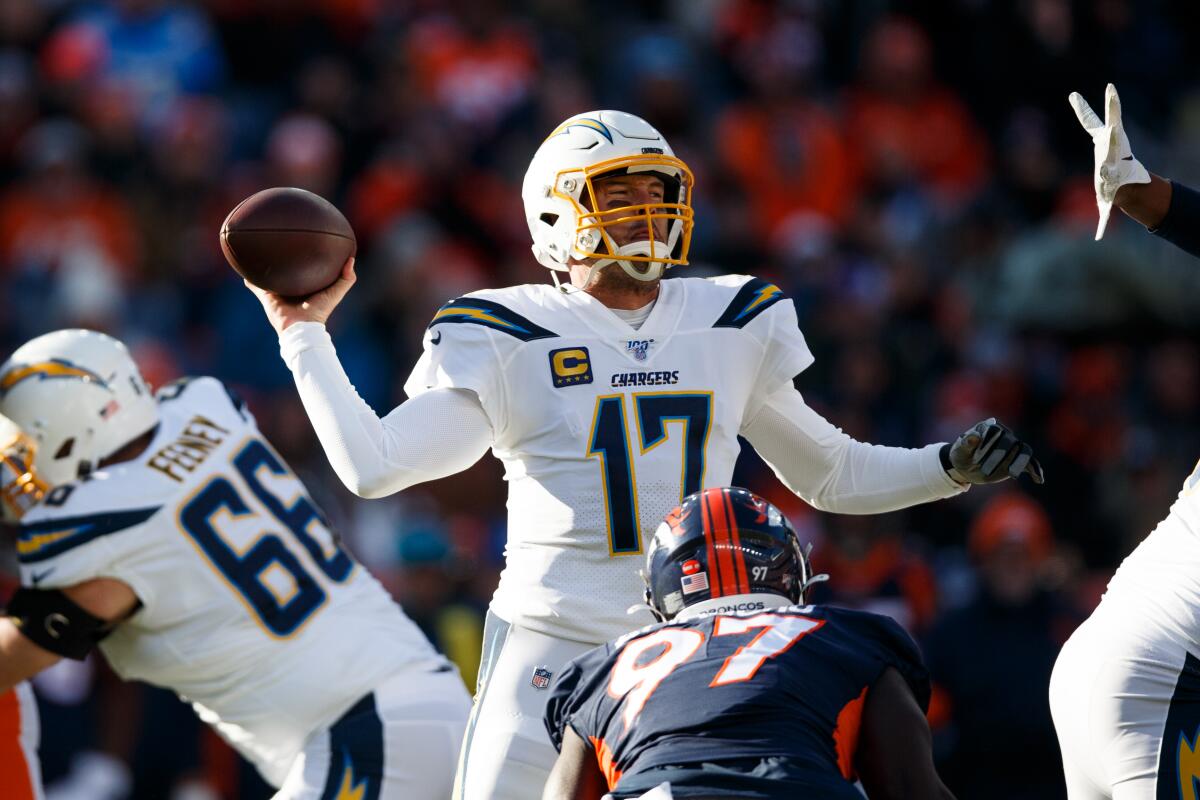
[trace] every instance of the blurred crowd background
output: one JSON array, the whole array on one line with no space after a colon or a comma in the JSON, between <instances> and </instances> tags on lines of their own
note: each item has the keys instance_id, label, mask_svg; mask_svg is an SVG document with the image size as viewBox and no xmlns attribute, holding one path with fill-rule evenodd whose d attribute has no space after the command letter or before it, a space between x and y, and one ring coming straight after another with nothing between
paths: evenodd
<instances>
[{"instance_id":1,"label":"blurred crowd background","mask_svg":"<svg viewBox=\"0 0 1200 800\"><path fill-rule=\"evenodd\" d=\"M0 0L0 349L5 355L27 338L64 325L99 328L127 340L152 384L189 374L215 374L247 397L265 433L303 477L353 548L474 685L483 612L503 561L505 485L490 455L466 473L380 501L357 501L335 480L313 435L260 308L221 258L216 230L236 201L268 185L304 186L344 209L359 236L359 284L330 323L342 360L361 394L382 414L396 404L433 310L471 289L550 279L531 258L518 185L536 145L566 116L596 107L629 110L657 125L698 176L692 276L746 271L775 281L792 296L817 363L799 378L808 402L861 441L911 446L949 438L993 414L1034 444L1048 483L975 489L958 499L883 517L837 517L810 511L747 452L736 479L784 506L832 579L819 599L891 613L921 642L939 687L931 713L940 768L960 799L1064 797L1045 693L1053 657L1075 624L1093 608L1116 564L1163 516L1200 452L1200 266L1121 217L1096 244L1090 144L1065 100L1076 89L1099 107L1106 81L1119 87L1134 151L1150 169L1186 182L1200 178L1199 24L1187 0L929 0L673 0L582 2L547 0ZM120 683L96 659L58 667L36 681L43 715L43 765L53 798L85 798L88 775L126 763L129 798L265 799L268 789L169 693Z\"/></svg>"}]
</instances>

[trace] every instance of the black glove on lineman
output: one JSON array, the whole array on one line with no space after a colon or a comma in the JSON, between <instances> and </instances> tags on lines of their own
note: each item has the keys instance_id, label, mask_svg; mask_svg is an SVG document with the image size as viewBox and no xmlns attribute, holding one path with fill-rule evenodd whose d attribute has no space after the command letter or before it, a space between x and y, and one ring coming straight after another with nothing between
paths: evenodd
<instances>
[{"instance_id":1,"label":"black glove on lineman","mask_svg":"<svg viewBox=\"0 0 1200 800\"><path fill-rule=\"evenodd\" d=\"M1024 472L1037 484L1044 483L1043 471L1030 446L1017 438L1014 433L993 417L978 423L957 438L953 444L943 445L940 452L942 464L951 477L961 483L980 484L995 483L1010 477L1015 479Z\"/></svg>"}]
</instances>

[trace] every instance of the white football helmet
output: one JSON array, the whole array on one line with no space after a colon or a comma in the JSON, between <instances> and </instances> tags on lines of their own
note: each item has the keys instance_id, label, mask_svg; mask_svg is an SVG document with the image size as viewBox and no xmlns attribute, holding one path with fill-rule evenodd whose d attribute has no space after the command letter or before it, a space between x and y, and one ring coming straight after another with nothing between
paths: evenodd
<instances>
[{"instance_id":1,"label":"white football helmet","mask_svg":"<svg viewBox=\"0 0 1200 800\"><path fill-rule=\"evenodd\" d=\"M636 115L604 109L573 116L557 127L537 150L526 173L521 192L534 255L542 265L556 272L569 271L569 259L594 259L588 283L599 269L615 262L635 280L658 280L667 266L686 264L693 225L692 193L694 175L657 130ZM597 211L594 181L602 176L652 172L662 179L666 188L662 202L625 206ZM617 246L608 230L610 226L644 219L648 232L647 239ZM667 220L667 241L656 241L653 222Z\"/></svg>"},{"instance_id":2,"label":"white football helmet","mask_svg":"<svg viewBox=\"0 0 1200 800\"><path fill-rule=\"evenodd\" d=\"M102 333L81 329L64 329L40 336L21 346L0 369L0 409L37 444L34 462L39 477L53 487L72 481L95 468L104 459L157 425L158 413L155 398L123 343Z\"/></svg>"},{"instance_id":3,"label":"white football helmet","mask_svg":"<svg viewBox=\"0 0 1200 800\"><path fill-rule=\"evenodd\" d=\"M0 413L0 511L5 522L17 523L27 511L41 501L50 487L38 477L34 464L37 445L11 420Z\"/></svg>"}]
</instances>

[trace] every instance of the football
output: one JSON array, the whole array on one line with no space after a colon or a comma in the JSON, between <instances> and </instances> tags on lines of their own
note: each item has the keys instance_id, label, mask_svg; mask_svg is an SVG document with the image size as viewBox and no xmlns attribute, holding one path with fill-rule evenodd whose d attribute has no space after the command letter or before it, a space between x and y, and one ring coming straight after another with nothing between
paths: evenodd
<instances>
[{"instance_id":1,"label":"football","mask_svg":"<svg viewBox=\"0 0 1200 800\"><path fill-rule=\"evenodd\" d=\"M336 280L346 260L356 253L356 239L348 220L334 205L318 195L300 188L276 187L257 192L239 203L228 215L222 224L219 237L222 250L230 265L243 277L256 286L287 297L304 297L327 287Z\"/></svg>"}]
</instances>

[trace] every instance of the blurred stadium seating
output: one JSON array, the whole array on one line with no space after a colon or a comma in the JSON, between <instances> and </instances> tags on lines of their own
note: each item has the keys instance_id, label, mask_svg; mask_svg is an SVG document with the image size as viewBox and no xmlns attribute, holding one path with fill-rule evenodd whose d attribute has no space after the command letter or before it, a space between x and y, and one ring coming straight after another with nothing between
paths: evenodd
<instances>
[{"instance_id":1,"label":"blurred stadium seating","mask_svg":"<svg viewBox=\"0 0 1200 800\"><path fill-rule=\"evenodd\" d=\"M807 510L749 455L737 479L782 505L816 546L814 564L833 573L825 600L888 610L926 644L940 689L933 722L945 777L960 798L1062 798L1056 751L1013 771L1001 744L1054 749L1043 692L1056 647L1095 603L1113 567L1162 515L1200 452L1200 269L1126 219L1116 220L1103 246L1092 242L1091 148L1065 101L1071 89L1097 99L1109 80L1119 86L1133 142L1147 167L1186 181L1200 176L1200 30L1186 0L839 2L831 0L678 0L560 3L549 0L0 0L0 351L57 326L94 326L129 341L152 384L187 374L217 374L247 396L267 435L308 482L360 558L385 579L435 641L474 675L481 617L502 565L505 489L490 457L464 474L379 501L357 502L333 477L316 442L260 309L222 260L215 232L237 199L268 185L299 185L327 196L345 210L360 237L360 284L331 323L341 356L360 393L381 412L396 404L428 318L444 300L479 287L549 280L531 257L517 193L529 155L562 117L594 107L627 109L657 124L697 175L697 226L689 275L750 271L779 283L794 298L817 363L799 379L808 401L858 439L913 445L949 437L992 413L1033 442L1046 468L1047 486L996 509L996 490L870 520L839 520ZM131 798L264 799L267 788L170 695L120 683L98 662L59 668L36 681L43 704L43 761L48 782L65 786L83 751L109 752L131 766ZM972 657L990 644L1006 657L986 670ZM13 575L10 539L2 557Z\"/></svg>"}]
</instances>

